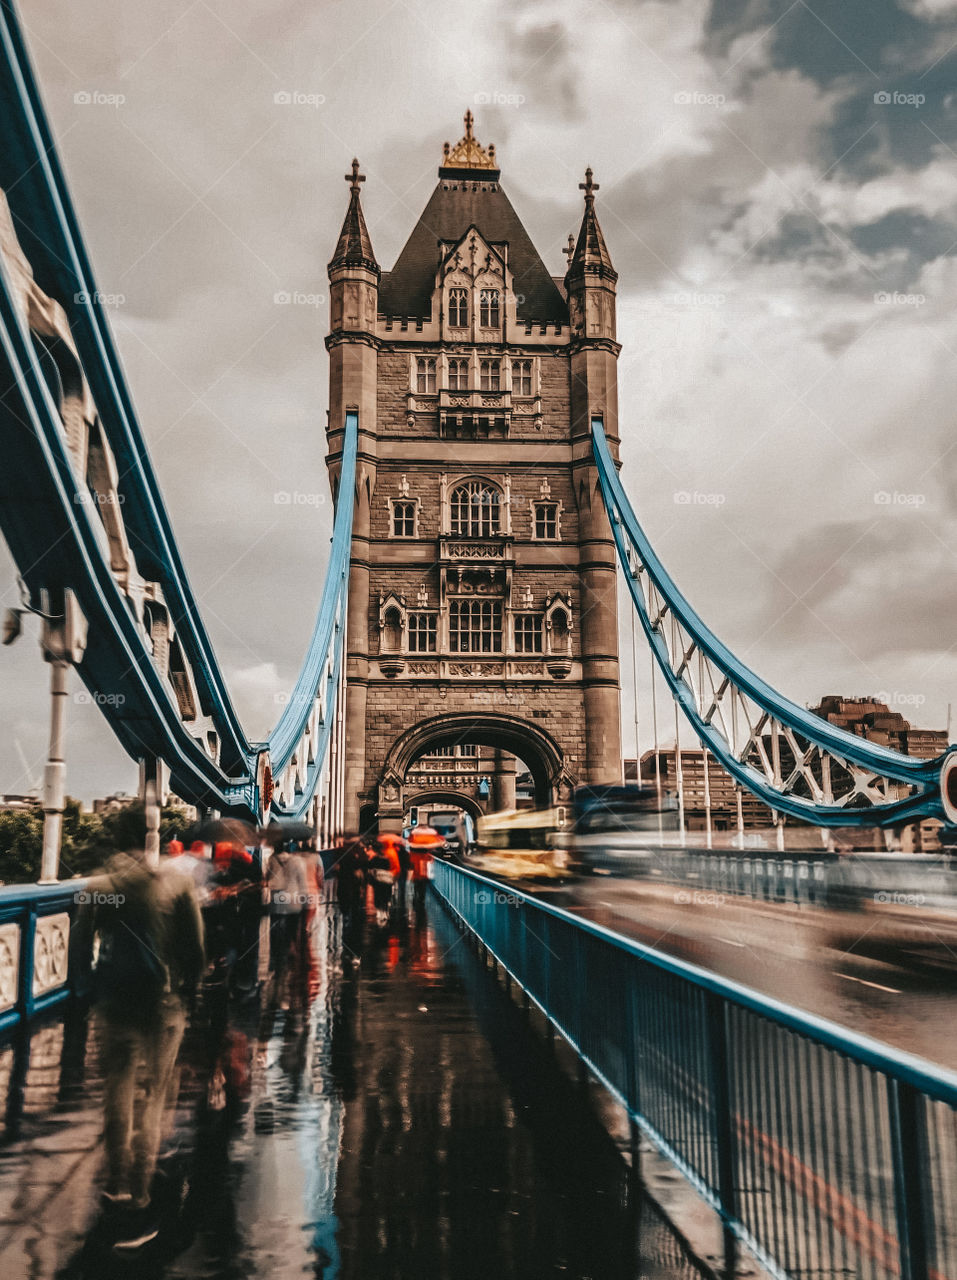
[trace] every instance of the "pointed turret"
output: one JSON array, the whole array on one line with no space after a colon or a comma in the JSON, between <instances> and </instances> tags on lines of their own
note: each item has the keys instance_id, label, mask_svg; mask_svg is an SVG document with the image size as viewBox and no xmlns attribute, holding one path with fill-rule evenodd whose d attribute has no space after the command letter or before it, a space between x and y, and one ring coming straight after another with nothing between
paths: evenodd
<instances>
[{"instance_id":1,"label":"pointed turret","mask_svg":"<svg viewBox=\"0 0 957 1280\"><path fill-rule=\"evenodd\" d=\"M569 259L565 282L571 314L573 335L579 338L600 338L614 340L616 335L615 302L617 273L614 269L595 210L595 193L600 187L593 180L593 171L589 166L585 174L585 182L578 185L584 192L585 209L578 237Z\"/></svg>"},{"instance_id":2,"label":"pointed turret","mask_svg":"<svg viewBox=\"0 0 957 1280\"><path fill-rule=\"evenodd\" d=\"M365 175L360 174L358 160L353 158L351 175L345 175L346 181L350 182L350 201L335 252L329 266L330 275L337 267L364 267L379 276L380 270L373 251L360 200L360 184L365 181Z\"/></svg>"}]
</instances>

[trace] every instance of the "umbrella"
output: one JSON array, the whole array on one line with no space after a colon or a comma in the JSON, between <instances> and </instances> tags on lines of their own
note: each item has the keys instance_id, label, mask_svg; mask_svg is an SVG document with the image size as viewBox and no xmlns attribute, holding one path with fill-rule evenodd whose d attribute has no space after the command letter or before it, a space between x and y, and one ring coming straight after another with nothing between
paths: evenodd
<instances>
[{"instance_id":1,"label":"umbrella","mask_svg":"<svg viewBox=\"0 0 957 1280\"><path fill-rule=\"evenodd\" d=\"M409 841L410 845L431 846L444 846L444 837L434 828L422 825L417 825L410 830Z\"/></svg>"},{"instance_id":2,"label":"umbrella","mask_svg":"<svg viewBox=\"0 0 957 1280\"><path fill-rule=\"evenodd\" d=\"M292 821L286 822L272 821L266 826L259 829L259 836L268 843L274 845L287 840L296 841L313 840L315 836L315 828L311 823Z\"/></svg>"},{"instance_id":3,"label":"umbrella","mask_svg":"<svg viewBox=\"0 0 957 1280\"><path fill-rule=\"evenodd\" d=\"M258 844L258 839L255 828L251 825L237 818L209 818L198 823L191 828L187 838L189 843L201 842L205 844L215 845L219 843L228 842L242 846Z\"/></svg>"}]
</instances>

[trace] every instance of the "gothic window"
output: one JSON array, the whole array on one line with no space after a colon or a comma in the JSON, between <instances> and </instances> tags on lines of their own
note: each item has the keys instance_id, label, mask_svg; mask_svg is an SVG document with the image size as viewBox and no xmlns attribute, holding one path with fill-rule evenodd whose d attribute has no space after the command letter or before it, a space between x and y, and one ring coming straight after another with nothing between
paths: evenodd
<instances>
[{"instance_id":1,"label":"gothic window","mask_svg":"<svg viewBox=\"0 0 957 1280\"><path fill-rule=\"evenodd\" d=\"M496 392L500 390L501 362L497 359L484 359L480 363L481 390L487 392Z\"/></svg>"},{"instance_id":2,"label":"gothic window","mask_svg":"<svg viewBox=\"0 0 957 1280\"><path fill-rule=\"evenodd\" d=\"M418 358L417 363L417 394L434 394L436 390L436 360L432 358Z\"/></svg>"},{"instance_id":3,"label":"gothic window","mask_svg":"<svg viewBox=\"0 0 957 1280\"><path fill-rule=\"evenodd\" d=\"M410 613L408 619L408 648L410 652L435 652L437 643L437 615L433 613Z\"/></svg>"},{"instance_id":4,"label":"gothic window","mask_svg":"<svg viewBox=\"0 0 957 1280\"><path fill-rule=\"evenodd\" d=\"M392 536L398 538L414 538L416 531L416 502L397 501L392 504Z\"/></svg>"},{"instance_id":5,"label":"gothic window","mask_svg":"<svg viewBox=\"0 0 957 1280\"><path fill-rule=\"evenodd\" d=\"M450 607L450 652L468 654L500 652L502 647L502 606L500 601L485 599L452 600Z\"/></svg>"},{"instance_id":6,"label":"gothic window","mask_svg":"<svg viewBox=\"0 0 957 1280\"><path fill-rule=\"evenodd\" d=\"M451 288L449 295L449 325L453 328L468 328L468 291L464 288Z\"/></svg>"},{"instance_id":7,"label":"gothic window","mask_svg":"<svg viewBox=\"0 0 957 1280\"><path fill-rule=\"evenodd\" d=\"M480 326L486 328L498 328L500 324L500 295L498 289L483 289L480 293Z\"/></svg>"},{"instance_id":8,"label":"gothic window","mask_svg":"<svg viewBox=\"0 0 957 1280\"><path fill-rule=\"evenodd\" d=\"M535 502L534 507L534 522L535 538L541 540L555 540L558 536L558 504L554 502Z\"/></svg>"},{"instance_id":9,"label":"gothic window","mask_svg":"<svg viewBox=\"0 0 957 1280\"><path fill-rule=\"evenodd\" d=\"M515 652L520 653L541 653L543 649L543 640L542 617L537 614L520 614L515 616Z\"/></svg>"},{"instance_id":10,"label":"gothic window","mask_svg":"<svg viewBox=\"0 0 957 1280\"><path fill-rule=\"evenodd\" d=\"M449 390L456 391L464 391L468 389L468 360L461 358L451 358L449 362Z\"/></svg>"},{"instance_id":11,"label":"gothic window","mask_svg":"<svg viewBox=\"0 0 957 1280\"><path fill-rule=\"evenodd\" d=\"M450 531L453 536L468 537L487 537L499 533L501 497L498 491L486 483L476 480L456 487L451 494L450 515Z\"/></svg>"},{"instance_id":12,"label":"gothic window","mask_svg":"<svg viewBox=\"0 0 957 1280\"><path fill-rule=\"evenodd\" d=\"M532 363L529 359L513 362L512 369L512 389L514 394L529 397L533 394L532 387Z\"/></svg>"}]
</instances>

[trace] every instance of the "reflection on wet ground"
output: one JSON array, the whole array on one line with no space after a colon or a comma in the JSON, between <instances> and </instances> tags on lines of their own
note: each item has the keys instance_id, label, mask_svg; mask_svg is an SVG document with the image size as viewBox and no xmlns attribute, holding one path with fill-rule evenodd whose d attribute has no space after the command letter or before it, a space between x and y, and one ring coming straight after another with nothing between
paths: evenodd
<instances>
[{"instance_id":1,"label":"reflection on wet ground","mask_svg":"<svg viewBox=\"0 0 957 1280\"><path fill-rule=\"evenodd\" d=\"M84 1021L39 1030L24 1078L24 1054L0 1057L0 1070L9 1073L8 1142L0 1150L0 1272L5 1277L106 1277L114 1275L223 1278L304 1276L356 1279L561 1277L692 1277L699 1274L650 1204L629 1207L625 1172L617 1150L573 1083L558 1069L552 1049L488 975L437 903L417 920L402 914L379 932L366 920L345 946L337 907L318 913L306 1000L262 1024L255 1001L233 1011L228 1089L203 1077L199 1031L185 1050L175 1139L162 1165L163 1233L135 1262L115 1260L108 1222L97 1218L100 1112L93 1040Z\"/></svg>"}]
</instances>

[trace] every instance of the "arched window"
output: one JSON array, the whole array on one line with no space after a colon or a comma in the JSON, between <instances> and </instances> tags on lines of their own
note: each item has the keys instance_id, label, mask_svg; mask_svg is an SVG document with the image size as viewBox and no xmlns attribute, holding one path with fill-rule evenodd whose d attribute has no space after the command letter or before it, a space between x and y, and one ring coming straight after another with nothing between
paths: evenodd
<instances>
[{"instance_id":1,"label":"arched window","mask_svg":"<svg viewBox=\"0 0 957 1280\"><path fill-rule=\"evenodd\" d=\"M468 290L464 288L451 288L449 295L449 326L455 328L468 328Z\"/></svg>"},{"instance_id":2,"label":"arched window","mask_svg":"<svg viewBox=\"0 0 957 1280\"><path fill-rule=\"evenodd\" d=\"M496 534L500 531L501 494L485 481L475 480L458 486L451 492L451 535L463 537L486 537Z\"/></svg>"},{"instance_id":3,"label":"arched window","mask_svg":"<svg viewBox=\"0 0 957 1280\"><path fill-rule=\"evenodd\" d=\"M468 389L468 360L463 358L453 358L448 361L449 379L449 390L456 391L464 391Z\"/></svg>"},{"instance_id":4,"label":"arched window","mask_svg":"<svg viewBox=\"0 0 957 1280\"><path fill-rule=\"evenodd\" d=\"M451 601L449 618L450 632L450 652L466 654L500 652L502 647L502 606L500 601L485 599L466 599Z\"/></svg>"},{"instance_id":5,"label":"arched window","mask_svg":"<svg viewBox=\"0 0 957 1280\"><path fill-rule=\"evenodd\" d=\"M398 501L393 503L392 510L393 521L392 528L392 536L399 538L414 538L416 529L416 503L409 501Z\"/></svg>"},{"instance_id":6,"label":"arched window","mask_svg":"<svg viewBox=\"0 0 957 1280\"><path fill-rule=\"evenodd\" d=\"M417 374L416 381L418 394L434 394L436 390L436 360L432 358L418 358L417 363Z\"/></svg>"},{"instance_id":7,"label":"arched window","mask_svg":"<svg viewBox=\"0 0 957 1280\"><path fill-rule=\"evenodd\" d=\"M500 295L498 289L482 289L480 295L480 326L488 328L498 328L500 324Z\"/></svg>"}]
</instances>

